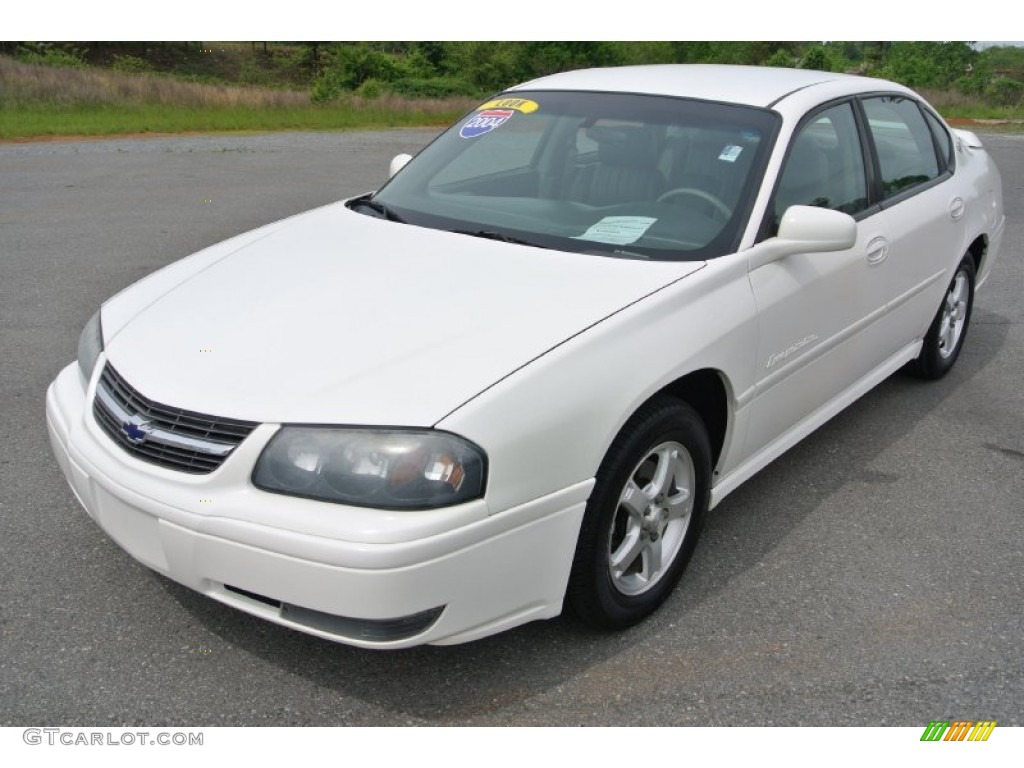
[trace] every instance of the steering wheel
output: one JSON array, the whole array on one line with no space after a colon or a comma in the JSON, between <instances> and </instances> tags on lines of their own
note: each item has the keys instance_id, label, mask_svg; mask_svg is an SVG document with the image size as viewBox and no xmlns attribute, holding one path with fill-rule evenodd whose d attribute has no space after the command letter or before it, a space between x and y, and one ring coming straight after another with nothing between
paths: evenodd
<instances>
[{"instance_id":1,"label":"steering wheel","mask_svg":"<svg viewBox=\"0 0 1024 768\"><path fill-rule=\"evenodd\" d=\"M731 217L732 211L728 206L717 197L710 193L701 189L689 187L679 187L664 192L657 200L658 203L665 202L675 197L688 195L689 196L697 197L711 204L716 210L724 215L727 219Z\"/></svg>"}]
</instances>

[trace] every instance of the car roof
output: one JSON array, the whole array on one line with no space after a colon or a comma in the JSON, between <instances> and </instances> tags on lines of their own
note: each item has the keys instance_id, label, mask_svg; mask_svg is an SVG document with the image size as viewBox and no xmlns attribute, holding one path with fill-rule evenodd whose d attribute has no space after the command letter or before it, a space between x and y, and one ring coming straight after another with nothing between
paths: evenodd
<instances>
[{"instance_id":1,"label":"car roof","mask_svg":"<svg viewBox=\"0 0 1024 768\"><path fill-rule=\"evenodd\" d=\"M861 90L873 91L895 89L904 90L902 86L879 79L837 73L798 69L731 65L699 65L671 64L589 69L567 72L539 78L517 86L510 90L571 90L637 93L672 96L766 107L773 105L789 94L825 84L832 84L831 90L854 92Z\"/></svg>"}]
</instances>

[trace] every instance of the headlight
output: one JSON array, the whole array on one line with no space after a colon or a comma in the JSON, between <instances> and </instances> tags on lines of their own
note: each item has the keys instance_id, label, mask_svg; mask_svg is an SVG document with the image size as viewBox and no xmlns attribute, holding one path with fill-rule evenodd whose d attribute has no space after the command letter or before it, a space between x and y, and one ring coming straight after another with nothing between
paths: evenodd
<instances>
[{"instance_id":1,"label":"headlight","mask_svg":"<svg viewBox=\"0 0 1024 768\"><path fill-rule=\"evenodd\" d=\"M90 381L100 353L103 349L102 332L99 309L86 324L81 334L78 345L78 364L82 375L86 383Z\"/></svg>"},{"instance_id":2,"label":"headlight","mask_svg":"<svg viewBox=\"0 0 1024 768\"><path fill-rule=\"evenodd\" d=\"M264 490L358 506L392 509L430 509L458 504L483 496L486 460L482 450L457 435L433 430L409 430L309 427L282 427L261 454L253 474L253 484Z\"/></svg>"}]
</instances>

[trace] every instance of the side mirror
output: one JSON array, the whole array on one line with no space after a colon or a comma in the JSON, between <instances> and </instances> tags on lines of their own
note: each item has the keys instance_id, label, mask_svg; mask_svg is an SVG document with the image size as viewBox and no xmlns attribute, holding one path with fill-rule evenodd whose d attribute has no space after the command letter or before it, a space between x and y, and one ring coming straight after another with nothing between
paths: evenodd
<instances>
[{"instance_id":1,"label":"side mirror","mask_svg":"<svg viewBox=\"0 0 1024 768\"><path fill-rule=\"evenodd\" d=\"M953 129L953 133L960 139L967 148L974 149L984 149L982 142L975 133L962 129Z\"/></svg>"},{"instance_id":2,"label":"side mirror","mask_svg":"<svg viewBox=\"0 0 1024 768\"><path fill-rule=\"evenodd\" d=\"M857 223L849 214L825 208L797 205L788 208L782 218L777 236L761 242L749 252L749 269L752 270L790 255L805 253L845 251L855 246L857 236Z\"/></svg>"},{"instance_id":3,"label":"side mirror","mask_svg":"<svg viewBox=\"0 0 1024 768\"><path fill-rule=\"evenodd\" d=\"M389 178L392 177L400 171L413 157L409 154L403 153L397 155L391 160L389 170Z\"/></svg>"}]
</instances>

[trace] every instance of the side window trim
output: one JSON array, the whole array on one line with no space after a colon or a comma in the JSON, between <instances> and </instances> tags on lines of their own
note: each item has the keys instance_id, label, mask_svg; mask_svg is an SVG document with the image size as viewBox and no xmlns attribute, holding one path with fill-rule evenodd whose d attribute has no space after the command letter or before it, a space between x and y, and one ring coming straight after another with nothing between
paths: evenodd
<instances>
[{"instance_id":1,"label":"side window trim","mask_svg":"<svg viewBox=\"0 0 1024 768\"><path fill-rule=\"evenodd\" d=\"M929 116L918 101L917 106L928 130L937 163L940 172L939 176L946 171L948 166L948 158L942 152L937 139L934 128L929 121Z\"/></svg>"},{"instance_id":2,"label":"side window trim","mask_svg":"<svg viewBox=\"0 0 1024 768\"><path fill-rule=\"evenodd\" d=\"M927 181L907 188L884 200L879 203L879 209L884 210L893 207L893 206L932 188L942 183L951 178L953 174L952 170L947 169L936 177Z\"/></svg>"},{"instance_id":3,"label":"side window trim","mask_svg":"<svg viewBox=\"0 0 1024 768\"><path fill-rule=\"evenodd\" d=\"M863 106L861 97L857 97L852 101L866 167L868 190L869 206L868 210L877 211L881 210L884 197L881 171L874 137L870 129L866 113Z\"/></svg>"},{"instance_id":4,"label":"side window trim","mask_svg":"<svg viewBox=\"0 0 1024 768\"><path fill-rule=\"evenodd\" d=\"M776 198L788 163L792 154L796 137L824 111L849 103L853 114L861 150L862 169L865 175L866 192L868 197L868 204L866 208L851 215L858 222L882 209L878 201L872 194L872 182L875 175L871 168L873 155L869 153L865 143L866 123L862 123L862 118L856 96L845 96L820 104L802 117L793 131L791 140L780 165L780 169L774 181L772 190L755 239L755 244L774 236L771 232Z\"/></svg>"},{"instance_id":5,"label":"side window trim","mask_svg":"<svg viewBox=\"0 0 1024 768\"><path fill-rule=\"evenodd\" d=\"M881 170L873 134L868 123L866 112L862 102L868 99L883 97L897 97L911 102L917 106L919 112L923 112L924 108L920 100L909 94L894 92L881 91L861 94L856 97L857 109L861 114L863 121L863 133L867 135L872 147L872 164L876 170L877 178L877 210L885 210L916 195L942 183L953 176L953 170L948 163L939 160L938 151L935 147L935 138L924 114L920 116L925 122L933 149L935 149L939 172L937 176L924 182L909 186L886 199L883 195Z\"/></svg>"},{"instance_id":6,"label":"side window trim","mask_svg":"<svg viewBox=\"0 0 1024 768\"><path fill-rule=\"evenodd\" d=\"M954 142L944 122L939 115L922 102L918 102L918 107L922 113L931 134L940 166L943 171L955 169L955 154L953 150ZM943 148L939 143L938 138L935 134L935 130L940 131L946 140L945 154L943 154ZM934 122L935 128L931 127Z\"/></svg>"},{"instance_id":7,"label":"side window trim","mask_svg":"<svg viewBox=\"0 0 1024 768\"><path fill-rule=\"evenodd\" d=\"M866 208L852 215L855 221L862 221L877 213L942 183L953 176L955 168L955 152L947 159L939 159L941 152L930 127L929 132L941 172L935 178L907 188L888 198L884 198L881 170L876 146L862 102L866 99L888 96L896 96L913 102L921 112L931 112L919 99L905 93L885 91L878 91L839 98L819 105L801 119L793 133L794 138L822 112L845 103L851 104L858 133L865 176L868 204ZM793 148L793 142L789 143L760 224L755 242L760 242L771 237L772 220L777 192ZM949 137L949 132L940 118L937 123ZM955 145L954 140L950 137L951 147ZM922 113L922 119L928 121Z\"/></svg>"}]
</instances>

